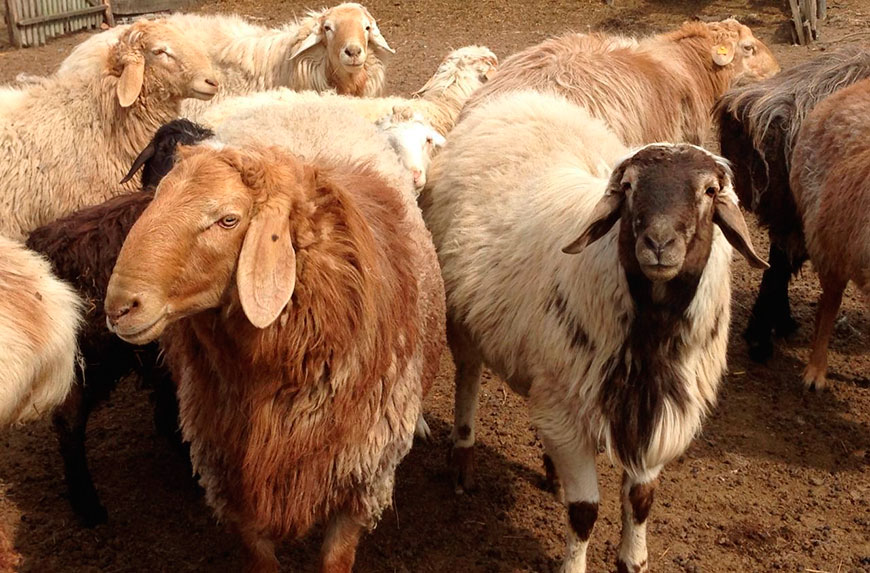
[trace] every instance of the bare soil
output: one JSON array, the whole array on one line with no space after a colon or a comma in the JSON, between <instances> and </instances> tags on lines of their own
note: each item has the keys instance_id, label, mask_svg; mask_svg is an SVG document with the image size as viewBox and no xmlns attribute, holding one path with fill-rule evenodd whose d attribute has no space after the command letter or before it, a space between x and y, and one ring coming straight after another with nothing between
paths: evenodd
<instances>
[{"instance_id":1,"label":"bare soil","mask_svg":"<svg viewBox=\"0 0 870 573\"><path fill-rule=\"evenodd\" d=\"M791 340L780 341L772 361L762 366L749 361L741 334L762 275L740 260L734 264L734 309L728 375L717 407L689 452L666 468L649 523L650 557L655 570L688 572L777 571L870 572L870 317L854 289L847 292L842 311L849 323L836 331L829 356L833 389L819 394L803 392L799 375L808 356L819 282L809 265L792 286L793 311L803 327ZM213 519L185 463L153 430L147 393L130 380L92 418L88 436L92 472L110 514L110 523L89 530L78 526L67 503L56 442L47 421L0 435L0 526L14 533L14 545L22 556L21 572L237 571L241 564L239 543ZM360 546L357 572L537 572L557 569L563 550L565 511L541 486L541 450L529 423L524 404L494 377L487 375L481 397L478 437L479 490L469 495L454 496L445 467L452 403L452 366L448 356L426 407L435 441L416 445L399 469L394 507ZM390 63L390 91L405 95L422 85L448 50L471 43L488 45L501 57L559 32L598 29L629 34L666 31L695 15L716 19L735 14L768 43L784 67L847 43L869 43L870 0L832 1L822 41L811 49L789 45L786 2L769 0L683 1L671 0L615 0L613 7L594 0L505 2L491 0L414 2L375 0L366 2L397 54ZM611 570L619 536L618 472L603 454L599 460L603 503L590 548L590 571ZM49 74L84 33L35 49L11 50L4 29L0 29L0 82L13 82L17 73ZM237 12L275 26L314 4L276 0L206 0L197 8L205 12ZM321 533L316 531L306 540L282 545L279 557L285 571L314 571ZM759 253L767 250L766 234L753 229Z\"/></svg>"}]
</instances>

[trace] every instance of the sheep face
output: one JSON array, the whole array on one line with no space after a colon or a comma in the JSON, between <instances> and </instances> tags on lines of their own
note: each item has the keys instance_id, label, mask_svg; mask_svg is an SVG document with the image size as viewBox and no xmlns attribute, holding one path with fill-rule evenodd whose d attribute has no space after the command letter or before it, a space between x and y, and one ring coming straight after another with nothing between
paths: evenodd
<instances>
[{"instance_id":1,"label":"sheep face","mask_svg":"<svg viewBox=\"0 0 870 573\"><path fill-rule=\"evenodd\" d=\"M314 171L287 153L271 149L246 152L231 148L203 145L179 149L179 161L161 183L153 201L131 229L120 253L107 290L105 305L108 327L126 341L142 345L157 338L175 320L226 304L239 304L253 325L263 329L274 321L289 301L294 289L296 273L295 251L291 242L289 217L294 198L314 185ZM235 290L231 279L236 274Z\"/></svg>"},{"instance_id":2,"label":"sheep face","mask_svg":"<svg viewBox=\"0 0 870 573\"><path fill-rule=\"evenodd\" d=\"M143 93L158 94L167 99L195 98L205 100L211 99L217 92L218 84L210 59L205 51L186 38L178 28L166 21L138 21L122 34L114 46L110 60L110 75L117 78L117 96L121 107L130 107Z\"/></svg>"},{"instance_id":3,"label":"sheep face","mask_svg":"<svg viewBox=\"0 0 870 573\"><path fill-rule=\"evenodd\" d=\"M407 109L395 108L392 115L384 117L375 124L385 134L391 146L398 156L402 164L411 173L415 187L418 192L425 186L429 166L435 150L441 148L445 143L445 139L427 123L419 113L411 113Z\"/></svg>"},{"instance_id":4,"label":"sheep face","mask_svg":"<svg viewBox=\"0 0 870 573\"><path fill-rule=\"evenodd\" d=\"M772 76L780 71L780 66L767 46L755 37L749 27L741 24L735 19L730 18L719 22L715 22L706 24L714 36L714 43L712 57L715 65L721 67L732 66L735 70L734 81L738 83L764 79Z\"/></svg>"},{"instance_id":5,"label":"sheep face","mask_svg":"<svg viewBox=\"0 0 870 573\"><path fill-rule=\"evenodd\" d=\"M601 237L620 219L619 242L620 261L627 272L639 271L653 282L667 282L682 273L701 274L711 251L714 223L718 224L727 239L753 266L766 267L765 263L755 252L733 188L731 171L726 161L698 147L690 145L653 144L642 148L618 164L609 181L605 195L595 207L591 220L583 234L563 251L577 254L590 243Z\"/></svg>"},{"instance_id":6,"label":"sheep face","mask_svg":"<svg viewBox=\"0 0 870 573\"><path fill-rule=\"evenodd\" d=\"M334 69L340 69L349 74L355 74L361 71L367 59L370 50L375 49L394 53L379 30L376 21L365 7L355 3L345 3L326 10L321 14L309 35L291 54L291 58L319 44L324 44L327 56Z\"/></svg>"}]
</instances>

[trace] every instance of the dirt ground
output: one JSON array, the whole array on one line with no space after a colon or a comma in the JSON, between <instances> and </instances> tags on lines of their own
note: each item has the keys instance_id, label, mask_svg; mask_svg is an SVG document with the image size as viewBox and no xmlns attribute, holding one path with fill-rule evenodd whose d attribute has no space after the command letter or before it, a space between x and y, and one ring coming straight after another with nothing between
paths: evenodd
<instances>
[{"instance_id":1,"label":"dirt ground","mask_svg":"<svg viewBox=\"0 0 870 573\"><path fill-rule=\"evenodd\" d=\"M741 336L761 275L740 260L734 263L734 308L728 374L718 405L688 453L665 469L649 526L650 560L655 571L713 572L740 571L870 572L870 318L854 290L848 291L842 310L849 324L837 330L829 355L833 390L819 394L803 392L799 380L809 347L819 283L809 265L791 288L794 312L803 327L791 340L779 342L775 356L765 367L750 362ZM67 504L56 442L47 422L0 435L0 520L15 532L14 545L23 557L21 572L237 571L241 563L239 543L214 520L184 462L153 431L147 394L131 380L120 386L110 402L93 416L88 435L92 472L111 517L109 523L90 530L78 526ZM479 489L470 495L455 497L444 467L452 409L452 366L448 356L425 408L436 439L430 444L418 444L399 468L394 508L360 546L357 572L467 572L550 571L558 568L564 545L565 510L542 488L541 448L530 427L524 404L494 377L488 376L482 392L478 431ZM870 0L831 1L823 39L813 50L789 45L786 2L754 0L705 1L635 0L557 2L550 0L520 2L375 0L366 2L396 53L389 66L389 91L406 95L423 84L448 50L471 43L486 44L501 57L557 33L598 29L631 34L666 31L695 15L713 19L736 15L770 46L784 67L814 56L812 52L849 43L870 44ZM612 570L619 536L618 472L603 454L599 460L602 502L589 553L590 571ZM39 49L13 50L0 27L0 82L12 82L18 72L49 73L85 34L59 39ZM238 12L270 26L320 4L274 0L206 0L198 9L207 12ZM314 571L320 538L319 531L303 541L283 544L279 556L285 571ZM766 236L754 229L757 248L766 253Z\"/></svg>"}]
</instances>

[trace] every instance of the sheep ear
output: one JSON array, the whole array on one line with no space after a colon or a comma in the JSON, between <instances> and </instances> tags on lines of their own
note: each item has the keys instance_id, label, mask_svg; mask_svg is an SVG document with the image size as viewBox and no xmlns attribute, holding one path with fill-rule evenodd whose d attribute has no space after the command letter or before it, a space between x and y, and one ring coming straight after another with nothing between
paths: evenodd
<instances>
[{"instance_id":1,"label":"sheep ear","mask_svg":"<svg viewBox=\"0 0 870 573\"><path fill-rule=\"evenodd\" d=\"M302 53L313 47L322 41L323 37L321 24L317 23L306 38L296 45L290 53L288 59L293 60Z\"/></svg>"},{"instance_id":2,"label":"sheep ear","mask_svg":"<svg viewBox=\"0 0 870 573\"><path fill-rule=\"evenodd\" d=\"M738 205L734 199L725 194L717 194L713 221L719 226L729 243L743 255L751 266L764 269L769 268L769 264L756 253L752 244L748 228Z\"/></svg>"},{"instance_id":3,"label":"sheep ear","mask_svg":"<svg viewBox=\"0 0 870 573\"><path fill-rule=\"evenodd\" d=\"M378 47L392 54L396 54L395 50L390 47L385 38L384 38L374 20L372 18L371 22L370 40Z\"/></svg>"},{"instance_id":4,"label":"sheep ear","mask_svg":"<svg viewBox=\"0 0 870 573\"><path fill-rule=\"evenodd\" d=\"M252 324L258 328L265 328L275 321L289 302L294 291L296 276L296 258L290 236L289 219L288 214L285 210L272 205L266 204L253 218L246 232L239 259L237 271L237 286L242 309Z\"/></svg>"},{"instance_id":5,"label":"sheep ear","mask_svg":"<svg viewBox=\"0 0 870 573\"><path fill-rule=\"evenodd\" d=\"M629 161L624 159L615 169L610 178L604 195L595 206L585 229L577 239L561 250L566 254L579 254L590 244L604 236L620 218L622 206L626 195L622 190L622 181Z\"/></svg>"},{"instance_id":6,"label":"sheep ear","mask_svg":"<svg viewBox=\"0 0 870 573\"><path fill-rule=\"evenodd\" d=\"M119 103L124 108L129 107L135 102L139 95L143 86L144 78L145 64L144 57L139 55L126 63L119 79L117 87L117 95Z\"/></svg>"},{"instance_id":7,"label":"sheep ear","mask_svg":"<svg viewBox=\"0 0 870 573\"><path fill-rule=\"evenodd\" d=\"M735 54L735 49L736 47L734 42L728 42L715 45L712 50L712 57L715 64L721 67L726 66L732 62Z\"/></svg>"},{"instance_id":8,"label":"sheep ear","mask_svg":"<svg viewBox=\"0 0 870 573\"><path fill-rule=\"evenodd\" d=\"M133 177L146 162L153 157L156 151L156 147L153 139L140 153L135 159L131 167L119 184L124 184L131 180Z\"/></svg>"}]
</instances>

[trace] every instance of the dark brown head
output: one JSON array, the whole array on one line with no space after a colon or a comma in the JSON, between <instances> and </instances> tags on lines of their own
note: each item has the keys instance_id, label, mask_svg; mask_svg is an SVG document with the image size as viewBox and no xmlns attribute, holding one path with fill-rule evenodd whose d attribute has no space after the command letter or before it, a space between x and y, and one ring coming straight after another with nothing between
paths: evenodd
<instances>
[{"instance_id":1,"label":"dark brown head","mask_svg":"<svg viewBox=\"0 0 870 573\"><path fill-rule=\"evenodd\" d=\"M618 220L622 221L619 240L621 264L628 271L637 270L653 282L666 282L685 271L702 272L710 252L716 223L729 241L754 267L766 268L767 264L755 252L733 188L731 169L725 160L696 146L685 144L652 144L642 148L620 162L613 171L604 196L595 207L587 227L575 241L562 250L573 255L606 234Z\"/></svg>"}]
</instances>

